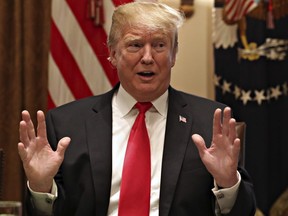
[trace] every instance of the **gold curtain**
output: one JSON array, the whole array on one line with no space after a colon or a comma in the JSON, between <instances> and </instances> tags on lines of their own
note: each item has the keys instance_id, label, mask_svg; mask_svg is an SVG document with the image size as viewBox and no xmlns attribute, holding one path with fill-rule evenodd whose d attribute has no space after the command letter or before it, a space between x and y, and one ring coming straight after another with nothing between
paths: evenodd
<instances>
[{"instance_id":1,"label":"gold curtain","mask_svg":"<svg viewBox=\"0 0 288 216\"><path fill-rule=\"evenodd\" d=\"M16 200L23 201L24 192L26 187L26 183L21 162L18 154L17 145L19 138L18 126L21 119L21 112L24 108L30 111L35 123L36 111L40 109L45 111L46 107L47 93L47 83L48 59L50 28L50 20L51 0L0 0L0 148L4 149L4 161L2 195L1 200Z\"/></svg>"}]
</instances>

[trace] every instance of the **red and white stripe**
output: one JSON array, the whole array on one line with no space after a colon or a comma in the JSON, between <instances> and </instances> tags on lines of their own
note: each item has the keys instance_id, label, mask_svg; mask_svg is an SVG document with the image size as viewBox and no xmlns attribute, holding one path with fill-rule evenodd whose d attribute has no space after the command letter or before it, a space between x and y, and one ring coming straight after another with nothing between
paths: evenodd
<instances>
[{"instance_id":1,"label":"red and white stripe","mask_svg":"<svg viewBox=\"0 0 288 216\"><path fill-rule=\"evenodd\" d=\"M115 6L125 3L131 2L133 0L83 0L79 1L71 0L52 0L51 31L48 82L48 107L49 109L77 99L105 92L118 82L117 74L107 59L109 54L106 44L107 36L111 23L111 17ZM99 16L96 18L97 24L96 26L95 21L88 16L88 7L92 5L97 1L101 3L104 10L104 18L105 22L99 25ZM96 9L98 14L100 10Z\"/></svg>"},{"instance_id":2,"label":"red and white stripe","mask_svg":"<svg viewBox=\"0 0 288 216\"><path fill-rule=\"evenodd\" d=\"M253 9L257 6L257 3L253 0L226 0L225 2L224 13L227 20L232 21L237 21L239 20Z\"/></svg>"}]
</instances>

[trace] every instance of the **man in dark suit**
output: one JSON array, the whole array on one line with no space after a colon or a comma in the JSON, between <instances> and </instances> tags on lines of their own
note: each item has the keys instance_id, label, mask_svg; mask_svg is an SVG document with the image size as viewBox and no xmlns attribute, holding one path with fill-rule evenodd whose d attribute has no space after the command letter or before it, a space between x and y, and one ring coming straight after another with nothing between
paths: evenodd
<instances>
[{"instance_id":1,"label":"man in dark suit","mask_svg":"<svg viewBox=\"0 0 288 216\"><path fill-rule=\"evenodd\" d=\"M177 31L184 19L181 13L163 4L135 2L120 6L114 12L108 43L111 64L117 68L120 83L110 91L102 95L87 98L64 105L48 112L45 120L43 112L37 112L38 123L37 134L27 110L22 112L23 121L20 122L20 141L18 148L28 181L29 191L28 205L31 215L86 215L140 215L140 213L119 213L121 201L122 172L129 134L138 112L134 105L138 102L151 102L152 106L146 113L146 124L150 142L151 158L151 183L148 210L144 215L179 216L198 215L202 216L219 215L252 216L255 212L255 202L252 184L246 171L241 167L237 167L240 148L240 140L236 138L235 119L231 118L231 110L222 104L175 90L170 86L171 70L175 63L178 46ZM132 202L127 208L141 209ZM132 176L129 183L135 182L138 176ZM135 202L144 194L140 193L135 198Z\"/></svg>"}]
</instances>

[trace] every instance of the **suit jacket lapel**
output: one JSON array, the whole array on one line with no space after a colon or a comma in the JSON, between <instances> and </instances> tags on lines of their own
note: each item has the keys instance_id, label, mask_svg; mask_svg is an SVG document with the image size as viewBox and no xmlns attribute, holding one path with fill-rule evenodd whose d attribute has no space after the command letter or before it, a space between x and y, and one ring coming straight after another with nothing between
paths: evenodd
<instances>
[{"instance_id":1,"label":"suit jacket lapel","mask_svg":"<svg viewBox=\"0 0 288 216\"><path fill-rule=\"evenodd\" d=\"M107 215L108 208L109 204L111 185L112 165L112 108L111 101L116 88L112 90L105 95L100 98L94 106L93 109L94 114L92 118L91 118L86 121L87 133L87 140L90 158L93 179L95 192L96 206L96 215Z\"/></svg>"},{"instance_id":2,"label":"suit jacket lapel","mask_svg":"<svg viewBox=\"0 0 288 216\"><path fill-rule=\"evenodd\" d=\"M188 143L189 139L191 139L190 134L191 134L192 118L186 110L187 104L179 93L175 90L170 87L169 90L169 100L167 120L165 136L163 158L162 166L161 183L160 193L159 212L159 216L167 216L169 213L173 199L176 187L177 182L181 168L185 153L186 147Z\"/></svg>"}]
</instances>

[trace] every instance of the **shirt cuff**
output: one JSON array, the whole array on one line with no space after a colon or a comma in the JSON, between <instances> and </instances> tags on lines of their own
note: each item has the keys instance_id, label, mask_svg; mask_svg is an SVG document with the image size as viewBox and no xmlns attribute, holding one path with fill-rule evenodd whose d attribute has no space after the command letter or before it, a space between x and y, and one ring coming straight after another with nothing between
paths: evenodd
<instances>
[{"instance_id":1,"label":"shirt cuff","mask_svg":"<svg viewBox=\"0 0 288 216\"><path fill-rule=\"evenodd\" d=\"M53 209L53 204L56 199L58 195L58 191L57 186L55 181L53 179L52 190L51 188L51 193L47 193L37 192L32 190L29 185L29 180L27 183L28 188L31 194L32 199L35 207L38 211L42 212L46 215L52 215Z\"/></svg>"},{"instance_id":2,"label":"shirt cuff","mask_svg":"<svg viewBox=\"0 0 288 216\"><path fill-rule=\"evenodd\" d=\"M226 214L230 212L233 207L237 197L239 188L241 181L241 176L239 172L237 171L238 182L233 186L229 188L219 189L214 179L214 187L212 190L216 198L216 201L218 205L219 209L222 214Z\"/></svg>"}]
</instances>

